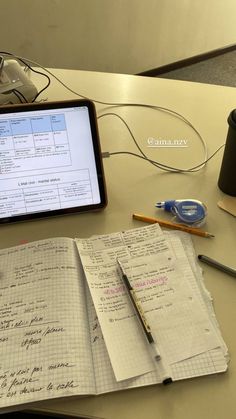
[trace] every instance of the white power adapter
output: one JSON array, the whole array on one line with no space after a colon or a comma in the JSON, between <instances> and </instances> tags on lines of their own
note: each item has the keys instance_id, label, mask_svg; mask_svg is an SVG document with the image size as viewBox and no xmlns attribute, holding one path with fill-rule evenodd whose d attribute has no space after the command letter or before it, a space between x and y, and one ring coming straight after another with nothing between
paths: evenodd
<instances>
[{"instance_id":1,"label":"white power adapter","mask_svg":"<svg viewBox=\"0 0 236 419\"><path fill-rule=\"evenodd\" d=\"M29 78L21 66L16 60L12 59L4 59L1 57L0 68L0 106L2 105L13 104L23 102L31 102L37 94L38 92L35 86Z\"/></svg>"}]
</instances>

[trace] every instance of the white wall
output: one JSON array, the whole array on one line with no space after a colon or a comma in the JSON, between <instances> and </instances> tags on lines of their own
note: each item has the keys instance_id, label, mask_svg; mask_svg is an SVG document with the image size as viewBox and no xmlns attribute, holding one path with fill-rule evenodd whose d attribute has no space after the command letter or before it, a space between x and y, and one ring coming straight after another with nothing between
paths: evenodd
<instances>
[{"instance_id":1,"label":"white wall","mask_svg":"<svg viewBox=\"0 0 236 419\"><path fill-rule=\"evenodd\" d=\"M6 50L33 59L48 67L58 67L134 74L145 71L186 58L236 43L236 0L230 0L0 0L0 50Z\"/></svg>"}]
</instances>

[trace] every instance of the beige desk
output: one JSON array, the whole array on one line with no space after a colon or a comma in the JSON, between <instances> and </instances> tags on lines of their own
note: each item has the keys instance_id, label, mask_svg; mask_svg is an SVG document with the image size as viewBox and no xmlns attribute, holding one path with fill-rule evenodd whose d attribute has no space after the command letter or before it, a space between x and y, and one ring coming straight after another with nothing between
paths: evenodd
<instances>
[{"instance_id":1,"label":"beige desk","mask_svg":"<svg viewBox=\"0 0 236 419\"><path fill-rule=\"evenodd\" d=\"M140 222L131 220L132 212L140 212L152 216L159 214L154 206L156 201L174 198L196 198L206 203L209 212L206 229L215 235L214 240L193 236L196 253L202 253L216 258L229 265L235 265L236 233L236 219L217 207L217 202L224 194L216 187L223 153L221 150L200 172L185 174L166 173L139 159L126 155L116 155L104 160L109 202L106 210L100 213L77 215L5 226L1 227L1 248L17 244L24 240L29 241L54 236L87 237L95 233L106 233L141 226ZM204 266L206 286L212 294L216 313L224 339L229 349L231 360L228 373L179 382L167 387L159 386L148 387L94 397L62 401L53 401L40 404L39 410L76 415L80 414L110 419L182 419L190 417L194 419L235 419L236 411L235 393L236 385L236 340L235 335L236 313L236 280L209 267ZM198 129L207 143L209 154L213 153L225 140L228 127L227 118L230 111L236 107L236 90L232 88L144 77L63 70L54 70L55 74L76 91L90 98L108 102L131 102L162 106L182 114ZM111 108L104 105L97 105L98 115L109 112L116 112L126 120L143 150L151 158L166 164L187 168L199 164L204 158L202 146L197 136L191 128L170 114L150 109L134 107ZM103 151L137 151L130 134L121 120L114 116L107 116L99 120L99 127ZM77 97L52 79L51 87L43 95L51 100L72 98ZM187 147L169 148L148 148L149 138L160 140L185 140Z\"/></svg>"}]
</instances>

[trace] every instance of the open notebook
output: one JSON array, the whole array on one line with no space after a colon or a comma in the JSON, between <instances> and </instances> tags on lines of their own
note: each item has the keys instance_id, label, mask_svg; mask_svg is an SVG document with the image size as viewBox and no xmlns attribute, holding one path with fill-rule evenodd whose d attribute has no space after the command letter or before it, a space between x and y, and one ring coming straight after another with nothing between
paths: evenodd
<instances>
[{"instance_id":1,"label":"open notebook","mask_svg":"<svg viewBox=\"0 0 236 419\"><path fill-rule=\"evenodd\" d=\"M67 396L95 394L160 383L167 374L173 381L227 371L228 354L215 317L209 293L205 289L200 269L196 264L191 238L187 234L175 232L164 234L158 225L154 224L146 227L84 239L57 238L38 241L0 251L0 297L1 301L0 342L1 365L0 370L0 408L20 409L33 402ZM133 286L152 331L161 356L161 362L155 361L132 306L117 269L117 257L121 261Z\"/></svg>"}]
</instances>

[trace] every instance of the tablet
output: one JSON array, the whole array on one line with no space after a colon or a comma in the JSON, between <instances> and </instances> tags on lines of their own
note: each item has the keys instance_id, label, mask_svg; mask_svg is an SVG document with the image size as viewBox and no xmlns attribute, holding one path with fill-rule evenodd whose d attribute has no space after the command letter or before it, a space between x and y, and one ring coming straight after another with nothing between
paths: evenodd
<instances>
[{"instance_id":1,"label":"tablet","mask_svg":"<svg viewBox=\"0 0 236 419\"><path fill-rule=\"evenodd\" d=\"M0 107L0 223L9 223L34 219L103 209L107 203L106 189L104 175L95 108L92 102L88 100L69 100L71 101L49 102L13 105Z\"/></svg>"}]
</instances>

